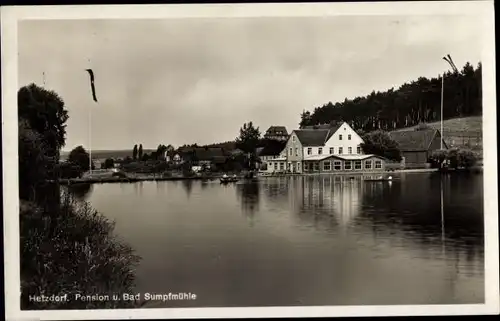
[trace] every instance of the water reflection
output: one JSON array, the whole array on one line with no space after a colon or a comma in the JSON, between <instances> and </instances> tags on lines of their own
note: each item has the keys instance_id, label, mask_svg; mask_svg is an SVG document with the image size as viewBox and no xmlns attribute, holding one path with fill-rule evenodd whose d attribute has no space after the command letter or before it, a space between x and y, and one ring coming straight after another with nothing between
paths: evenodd
<instances>
[{"instance_id":1,"label":"water reflection","mask_svg":"<svg viewBox=\"0 0 500 321\"><path fill-rule=\"evenodd\" d=\"M143 258L138 274L138 292L162 292L172 289L187 289L200 295L200 301L177 303L181 306L232 306L297 305L376 304L435 304L480 303L484 298L484 265L482 176L468 177L408 173L397 177L393 182L368 182L359 177L353 178L329 175L266 178L258 182L239 182L235 184L170 182L134 184L135 189L143 189L143 195L130 187L122 190L112 184L97 185L92 193L92 202L100 211L117 221L117 232L131 242ZM155 194L155 188L169 190L160 197L149 197ZM139 221L135 208L145 208ZM159 281L161 276L167 276L166 281Z\"/></svg>"},{"instance_id":2,"label":"water reflection","mask_svg":"<svg viewBox=\"0 0 500 321\"><path fill-rule=\"evenodd\" d=\"M240 200L242 212L247 218L252 219L259 210L260 196L260 186L258 182L245 182L236 185L236 189L237 197Z\"/></svg>"},{"instance_id":3,"label":"water reflection","mask_svg":"<svg viewBox=\"0 0 500 321\"><path fill-rule=\"evenodd\" d=\"M67 188L70 193L76 198L79 200L87 200L91 193L93 189L93 184L89 184L84 183L80 184L76 184L70 185Z\"/></svg>"},{"instance_id":4,"label":"water reflection","mask_svg":"<svg viewBox=\"0 0 500 321\"><path fill-rule=\"evenodd\" d=\"M193 180L189 179L182 181L182 184L186 192L187 197L189 198L191 195L193 187Z\"/></svg>"}]
</instances>

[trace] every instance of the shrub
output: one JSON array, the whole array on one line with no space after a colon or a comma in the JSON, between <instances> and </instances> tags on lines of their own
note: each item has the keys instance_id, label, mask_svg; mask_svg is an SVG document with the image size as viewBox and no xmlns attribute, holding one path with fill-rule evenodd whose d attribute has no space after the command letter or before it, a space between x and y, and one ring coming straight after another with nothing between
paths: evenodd
<instances>
[{"instance_id":1,"label":"shrub","mask_svg":"<svg viewBox=\"0 0 500 321\"><path fill-rule=\"evenodd\" d=\"M471 151L466 149L462 149L454 148L455 149L443 150L437 150L433 152L429 158L429 163L430 161L432 167L439 168L441 167L441 163L445 162L447 167L451 169L468 169L474 166L477 162L477 157L475 153Z\"/></svg>"},{"instance_id":2,"label":"shrub","mask_svg":"<svg viewBox=\"0 0 500 321\"><path fill-rule=\"evenodd\" d=\"M21 309L90 309L129 307L138 307L134 303L112 300L106 301L84 302L77 300L71 300L75 294L90 295L96 294L105 295L128 293L133 292L134 280L134 268L140 259L130 247L113 236L114 223L97 212L86 202L77 202L68 194L64 194L58 213L48 212L30 202L21 202L20 210L21 298ZM29 295L49 294L69 294L69 302L35 302L29 300Z\"/></svg>"}]
</instances>

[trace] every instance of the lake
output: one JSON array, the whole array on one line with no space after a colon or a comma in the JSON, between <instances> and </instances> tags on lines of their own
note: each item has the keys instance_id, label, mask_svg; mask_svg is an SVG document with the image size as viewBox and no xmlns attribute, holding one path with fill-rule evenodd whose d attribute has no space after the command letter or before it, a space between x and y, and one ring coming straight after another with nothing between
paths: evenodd
<instances>
[{"instance_id":1,"label":"lake","mask_svg":"<svg viewBox=\"0 0 500 321\"><path fill-rule=\"evenodd\" d=\"M483 175L455 175L445 176L429 173L403 173L394 175L397 180L390 182L365 182L332 175L264 178L259 182L222 185L218 182L172 181L93 185L85 198L99 211L116 222L116 234L133 247L142 258L137 274L136 293L151 293L188 292L196 294L197 299L192 301L170 301L157 307L233 307L256 306L441 304L468 304L484 302L484 258Z\"/></svg>"}]
</instances>

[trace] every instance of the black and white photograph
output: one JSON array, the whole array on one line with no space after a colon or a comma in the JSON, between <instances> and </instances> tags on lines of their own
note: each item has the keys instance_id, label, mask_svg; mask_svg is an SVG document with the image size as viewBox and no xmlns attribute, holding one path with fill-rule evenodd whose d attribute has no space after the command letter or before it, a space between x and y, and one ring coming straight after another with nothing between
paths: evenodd
<instances>
[{"instance_id":1,"label":"black and white photograph","mask_svg":"<svg viewBox=\"0 0 500 321\"><path fill-rule=\"evenodd\" d=\"M419 2L86 6L44 6L2 7L2 141L6 312L11 318L64 319L316 317L349 316L499 314L499 300L495 48L493 1Z\"/></svg>"}]
</instances>

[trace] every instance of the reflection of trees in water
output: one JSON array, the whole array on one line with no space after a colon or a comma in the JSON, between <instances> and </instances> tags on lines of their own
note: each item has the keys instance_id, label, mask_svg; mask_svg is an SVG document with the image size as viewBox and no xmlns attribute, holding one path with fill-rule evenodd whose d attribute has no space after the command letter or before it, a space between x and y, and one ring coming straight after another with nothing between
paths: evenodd
<instances>
[{"instance_id":1,"label":"reflection of trees in water","mask_svg":"<svg viewBox=\"0 0 500 321\"><path fill-rule=\"evenodd\" d=\"M383 183L370 184L366 183L363 195L363 218L373 226L379 226L382 231L396 231L406 234L416 240L425 247L438 242L443 243L450 255L457 250L465 250L468 260L483 254L484 230L482 203L482 180L477 178L469 178L458 176L449 176L418 174L406 175L404 182L393 182L391 186ZM443 202L443 213L441 213L441 202ZM443 192L443 199L441 199L441 188ZM446 237L442 241L442 234Z\"/></svg>"},{"instance_id":2,"label":"reflection of trees in water","mask_svg":"<svg viewBox=\"0 0 500 321\"><path fill-rule=\"evenodd\" d=\"M242 184L236 184L237 195L238 194L243 212L247 217L252 218L259 209L260 195L260 187L258 182L245 182Z\"/></svg>"},{"instance_id":3,"label":"reflection of trees in water","mask_svg":"<svg viewBox=\"0 0 500 321\"><path fill-rule=\"evenodd\" d=\"M194 180L188 179L182 181L182 184L186 192L188 198L189 197L190 197L192 191L193 185L193 181Z\"/></svg>"},{"instance_id":4,"label":"reflection of trees in water","mask_svg":"<svg viewBox=\"0 0 500 321\"><path fill-rule=\"evenodd\" d=\"M82 184L78 184L70 185L68 186L68 190L71 194L72 195L79 200L86 200L90 195L93 189L93 185L91 184L84 183Z\"/></svg>"}]
</instances>

